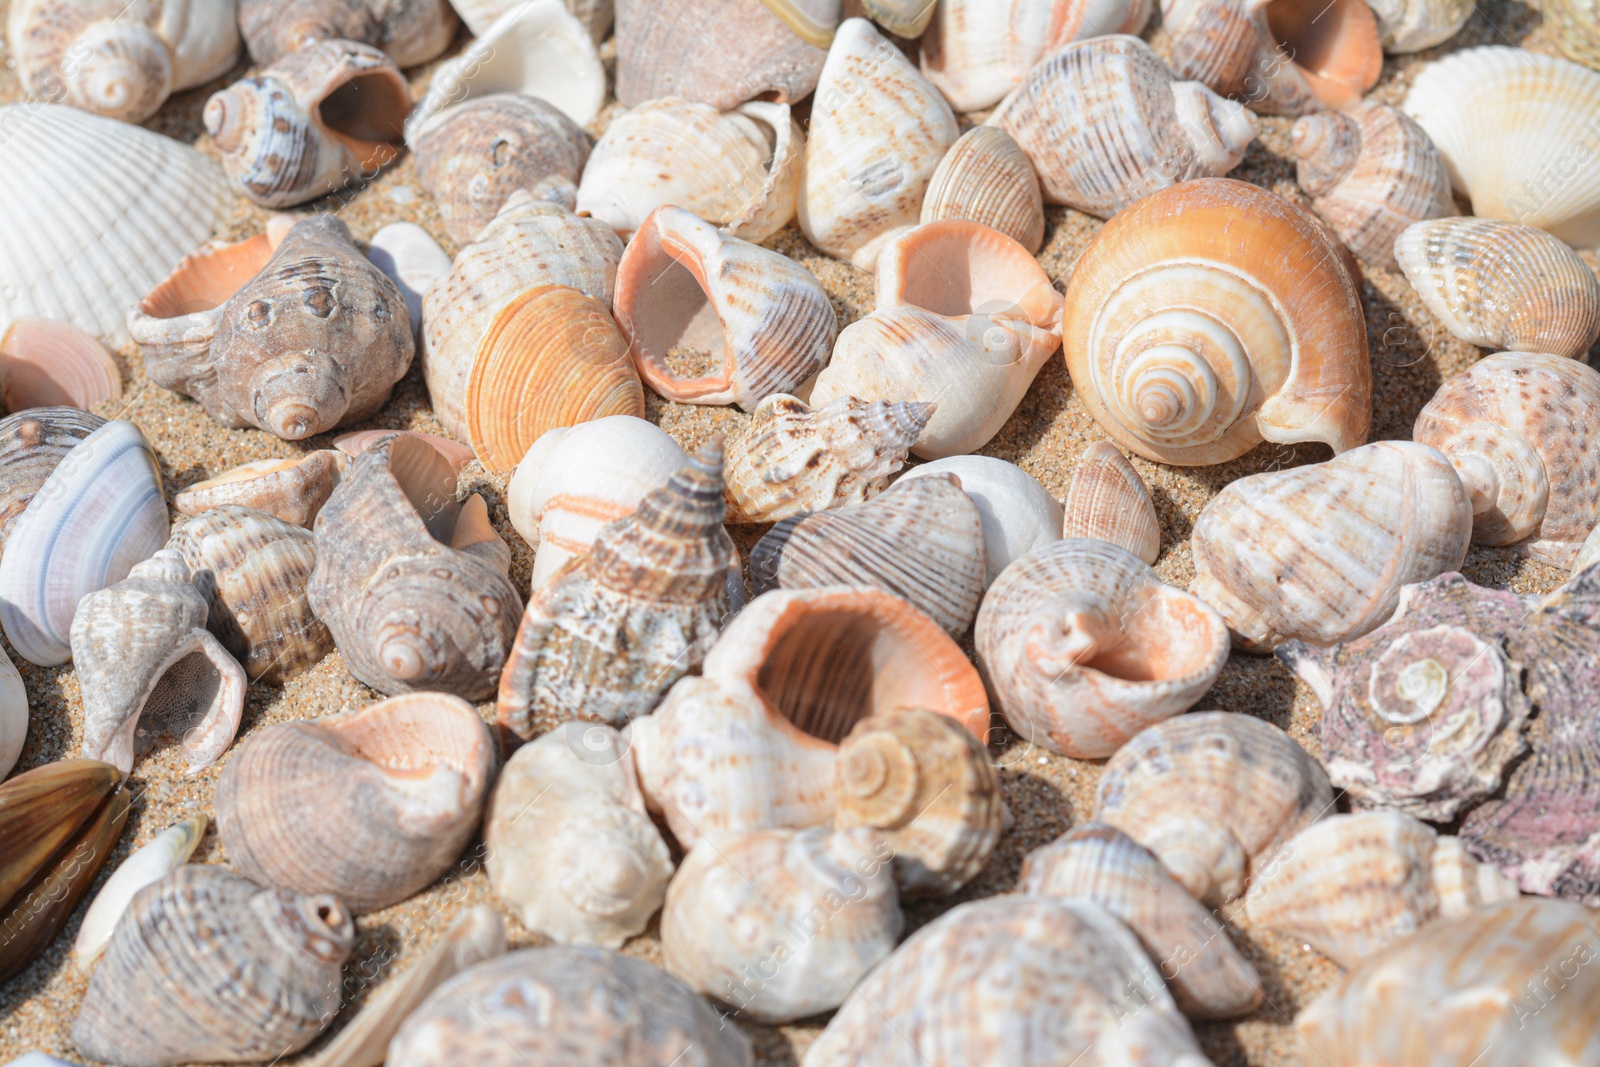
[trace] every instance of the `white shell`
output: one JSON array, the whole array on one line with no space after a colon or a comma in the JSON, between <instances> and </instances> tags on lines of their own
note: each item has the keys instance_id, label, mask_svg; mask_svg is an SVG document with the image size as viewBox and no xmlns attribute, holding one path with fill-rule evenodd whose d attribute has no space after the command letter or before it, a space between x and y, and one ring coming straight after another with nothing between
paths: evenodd
<instances>
[{"instance_id":1,"label":"white shell","mask_svg":"<svg viewBox=\"0 0 1600 1067\"><path fill-rule=\"evenodd\" d=\"M1475 7L1473 0L1367 0L1378 20L1381 45L1387 54L1404 54L1417 52L1445 42L1459 32L1471 15Z\"/></svg>"},{"instance_id":2,"label":"white shell","mask_svg":"<svg viewBox=\"0 0 1600 1067\"><path fill-rule=\"evenodd\" d=\"M455 9L474 36L481 36L506 12L521 7L526 0L451 0L451 6ZM565 6L587 26L597 45L603 42L611 25L614 14L613 0L565 0Z\"/></svg>"},{"instance_id":3,"label":"white shell","mask_svg":"<svg viewBox=\"0 0 1600 1067\"><path fill-rule=\"evenodd\" d=\"M131 855L111 874L85 913L72 950L73 961L80 971L88 972L104 952L109 943L115 927L136 893L145 887L165 877L190 858L204 835L209 820L203 813L173 825Z\"/></svg>"},{"instance_id":4,"label":"white shell","mask_svg":"<svg viewBox=\"0 0 1600 1067\"><path fill-rule=\"evenodd\" d=\"M8 235L0 254L0 336L20 316L33 315L74 324L115 348L129 344L127 309L171 273L179 261L207 239L232 209L234 197L219 166L192 148L146 129L56 104L29 104L0 107L0 128L8 132L0 144L0 226Z\"/></svg>"},{"instance_id":5,"label":"white shell","mask_svg":"<svg viewBox=\"0 0 1600 1067\"><path fill-rule=\"evenodd\" d=\"M25 743L28 731L29 711L26 689L20 674L8 656L0 650L0 781L4 779L17 762Z\"/></svg>"},{"instance_id":6,"label":"white shell","mask_svg":"<svg viewBox=\"0 0 1600 1067\"><path fill-rule=\"evenodd\" d=\"M383 227L372 237L368 257L399 289L406 302L415 334L420 338L423 328L422 305L423 296L433 281L449 273L452 267L452 260L426 230L412 222L397 222Z\"/></svg>"},{"instance_id":7,"label":"white shell","mask_svg":"<svg viewBox=\"0 0 1600 1067\"><path fill-rule=\"evenodd\" d=\"M985 589L1010 563L1040 546L1060 539L1063 522L1063 508L1033 476L1012 463L988 456L965 455L944 458L909 469L897 481L945 473L957 475L962 488L978 508L982 524L985 553Z\"/></svg>"}]
</instances>

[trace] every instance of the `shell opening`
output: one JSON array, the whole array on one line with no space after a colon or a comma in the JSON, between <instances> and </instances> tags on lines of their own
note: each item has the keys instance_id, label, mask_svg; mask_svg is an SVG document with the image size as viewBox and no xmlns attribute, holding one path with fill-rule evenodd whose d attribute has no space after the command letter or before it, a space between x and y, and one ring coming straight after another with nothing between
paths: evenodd
<instances>
[{"instance_id":1,"label":"shell opening","mask_svg":"<svg viewBox=\"0 0 1600 1067\"><path fill-rule=\"evenodd\" d=\"M652 276L634 286L637 295L628 311L627 327L635 356L685 396L697 396L728 390L734 373L722 322L704 287L702 268L695 250L678 243L663 241L660 229L648 226L640 230L644 240L656 242L661 254L651 257L659 266Z\"/></svg>"},{"instance_id":2,"label":"shell opening","mask_svg":"<svg viewBox=\"0 0 1600 1067\"><path fill-rule=\"evenodd\" d=\"M1029 252L1009 237L987 227L964 220L949 220L925 225L896 243L893 263L887 263L880 275L889 275L890 293L880 293L880 303L908 304L946 317L962 317L982 311L992 318L1021 318L1038 327L1048 328L1061 300Z\"/></svg>"},{"instance_id":3,"label":"shell opening","mask_svg":"<svg viewBox=\"0 0 1600 1067\"><path fill-rule=\"evenodd\" d=\"M403 141L405 120L412 106L404 80L395 71L375 71L350 78L323 98L315 109L316 120L331 134L351 147L363 167L381 165L394 155L391 146Z\"/></svg>"},{"instance_id":4,"label":"shell opening","mask_svg":"<svg viewBox=\"0 0 1600 1067\"><path fill-rule=\"evenodd\" d=\"M326 726L348 753L381 767L394 776L427 777L439 766L447 767L470 779L478 777L487 737L470 707L455 699L435 692L390 697Z\"/></svg>"},{"instance_id":5,"label":"shell opening","mask_svg":"<svg viewBox=\"0 0 1600 1067\"><path fill-rule=\"evenodd\" d=\"M1376 82L1381 72L1382 54L1376 19L1366 0L1334 0L1326 5L1298 0L1274 0L1265 7L1268 28L1282 55L1302 70L1316 99L1328 107L1338 107L1355 101Z\"/></svg>"},{"instance_id":6,"label":"shell opening","mask_svg":"<svg viewBox=\"0 0 1600 1067\"><path fill-rule=\"evenodd\" d=\"M166 319L214 310L222 305L257 274L273 256L272 244L266 235L258 235L247 240L200 251L185 258L171 274L140 301L140 310L153 318Z\"/></svg>"}]
</instances>

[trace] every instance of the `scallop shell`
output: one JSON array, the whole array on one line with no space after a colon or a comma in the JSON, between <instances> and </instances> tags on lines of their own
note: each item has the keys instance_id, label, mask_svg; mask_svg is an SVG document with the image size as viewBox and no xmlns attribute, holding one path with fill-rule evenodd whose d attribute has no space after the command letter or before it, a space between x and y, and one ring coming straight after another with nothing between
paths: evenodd
<instances>
[{"instance_id":1,"label":"scallop shell","mask_svg":"<svg viewBox=\"0 0 1600 1067\"><path fill-rule=\"evenodd\" d=\"M1507 47L1490 46L1456 52L1425 67L1417 76L1401 108L1428 132L1445 164L1455 191L1470 200L1475 217L1510 221L1547 231L1577 247L1600 246L1600 168L1588 165L1600 149L1600 132L1592 124L1600 105L1600 74L1562 59Z\"/></svg>"},{"instance_id":2,"label":"scallop shell","mask_svg":"<svg viewBox=\"0 0 1600 1067\"><path fill-rule=\"evenodd\" d=\"M966 220L947 220L920 226L884 242L877 257L876 310L841 331L830 362L818 377L810 401L820 405L842 397L933 402L939 406L911 451L928 460L977 451L999 431L1020 403L1040 368L1061 343L1060 316L1062 298L1036 260L1019 244L999 232Z\"/></svg>"},{"instance_id":3,"label":"scallop shell","mask_svg":"<svg viewBox=\"0 0 1600 1067\"><path fill-rule=\"evenodd\" d=\"M1103 541L1068 538L1037 548L1008 567L985 594L974 637L980 662L1007 722L1027 741L1078 759L1107 758L1137 733L1196 704L1215 683L1229 654L1228 632L1221 616L1197 598L1161 582L1153 570L1125 550Z\"/></svg>"},{"instance_id":4,"label":"scallop shell","mask_svg":"<svg viewBox=\"0 0 1600 1067\"><path fill-rule=\"evenodd\" d=\"M475 240L517 189L531 188L552 175L577 184L590 154L590 142L583 130L555 106L537 97L511 92L478 97L443 111L414 142L419 180L437 205L452 240L463 246Z\"/></svg>"},{"instance_id":5,"label":"scallop shell","mask_svg":"<svg viewBox=\"0 0 1600 1067\"><path fill-rule=\"evenodd\" d=\"M676 681L696 668L709 650L728 611L726 577L734 547L721 522L724 513L721 441L716 439L639 503L637 511L603 527L592 546L531 596L500 682L497 711L502 730L526 741L553 723L580 718L622 725L651 711Z\"/></svg>"},{"instance_id":6,"label":"scallop shell","mask_svg":"<svg viewBox=\"0 0 1600 1067\"><path fill-rule=\"evenodd\" d=\"M878 831L893 856L894 876L902 896L950 896L983 870L999 839L1005 814L998 776L986 747L966 729L948 717L918 708L870 716L858 722L841 744L835 769L836 811L833 824L836 829L863 827Z\"/></svg>"},{"instance_id":7,"label":"scallop shell","mask_svg":"<svg viewBox=\"0 0 1600 1067\"><path fill-rule=\"evenodd\" d=\"M16 766L26 741L29 723L29 709L26 689L20 674L9 657L0 650L0 781Z\"/></svg>"},{"instance_id":8,"label":"scallop shell","mask_svg":"<svg viewBox=\"0 0 1600 1067\"><path fill-rule=\"evenodd\" d=\"M1281 859L1283 844L1306 826L1334 811L1333 791L1321 766L1282 730L1252 716L1222 712L1201 712L1177 717L1148 728L1119 749L1105 765L1093 816L1095 821L1109 823L1153 852L1180 883L1202 902L1216 907L1239 896L1252 876Z\"/></svg>"},{"instance_id":9,"label":"scallop shell","mask_svg":"<svg viewBox=\"0 0 1600 1067\"><path fill-rule=\"evenodd\" d=\"M434 281L448 274L452 268L452 261L429 233L413 223L399 222L386 225L372 236L367 256L397 287L405 301L415 337L421 340L423 295Z\"/></svg>"},{"instance_id":10,"label":"scallop shell","mask_svg":"<svg viewBox=\"0 0 1600 1067\"><path fill-rule=\"evenodd\" d=\"M514 909L524 927L562 944L593 944L615 949L643 930L662 903L675 868L666 844L645 810L631 756L615 729L596 723L566 722L516 751L503 769L487 814L484 832L490 881L497 896Z\"/></svg>"},{"instance_id":11,"label":"scallop shell","mask_svg":"<svg viewBox=\"0 0 1600 1067\"><path fill-rule=\"evenodd\" d=\"M345 454L335 449L321 449L298 457L253 461L193 484L174 496L175 511L188 516L196 516L216 508L238 505L260 511L288 523L309 529L318 512L337 486L349 461Z\"/></svg>"},{"instance_id":12,"label":"scallop shell","mask_svg":"<svg viewBox=\"0 0 1600 1067\"><path fill-rule=\"evenodd\" d=\"M1153 854L1110 825L1088 822L1026 855L1019 888L1022 893L1094 903L1129 926L1165 979L1180 1010L1191 1019L1227 1019L1251 1013L1264 1002L1259 973L1233 944L1224 926L1180 885Z\"/></svg>"},{"instance_id":13,"label":"scallop shell","mask_svg":"<svg viewBox=\"0 0 1600 1067\"><path fill-rule=\"evenodd\" d=\"M1138 1064L1142 1067L1210 1067L1135 935L1096 904L1024 895L964 903L919 930L854 990L802 1060L803 1067L925 1067L924 1050L933 1051L947 1063L1006 1064L1010 1067L1045 1067L1076 1062Z\"/></svg>"},{"instance_id":14,"label":"scallop shell","mask_svg":"<svg viewBox=\"0 0 1600 1067\"><path fill-rule=\"evenodd\" d=\"M577 211L607 223L624 239L630 238L657 208L673 204L741 239L758 243L771 237L794 217L802 163L806 156L806 140L788 105L752 101L725 113L678 97L648 101L614 119L592 152L577 193Z\"/></svg>"},{"instance_id":15,"label":"scallop shell","mask_svg":"<svg viewBox=\"0 0 1600 1067\"><path fill-rule=\"evenodd\" d=\"M69 406L33 409L0 419L0 545L8 540L15 525L27 507L68 452L106 423L103 418Z\"/></svg>"},{"instance_id":16,"label":"scallop shell","mask_svg":"<svg viewBox=\"0 0 1600 1067\"><path fill-rule=\"evenodd\" d=\"M335 40L356 41L385 51L398 67L409 68L434 60L451 45L460 23L448 0L237 0L239 29L255 66L266 66L295 51Z\"/></svg>"},{"instance_id":17,"label":"scallop shell","mask_svg":"<svg viewBox=\"0 0 1600 1067\"><path fill-rule=\"evenodd\" d=\"M654 210L634 235L618 267L615 312L639 372L652 389L668 399L697 404L736 404L750 412L768 395L794 392L827 364L839 326L828 294L808 270L783 255L717 231L715 227L681 208L666 206ZM677 367L668 358L678 351ZM692 359L696 370L684 367Z\"/></svg>"},{"instance_id":18,"label":"scallop shell","mask_svg":"<svg viewBox=\"0 0 1600 1067\"><path fill-rule=\"evenodd\" d=\"M109 877L86 911L73 945L72 959L79 970L88 974L106 950L118 921L128 908L134 895L147 886L167 876L188 860L198 846L209 823L207 816L198 815L174 824L128 857Z\"/></svg>"},{"instance_id":19,"label":"scallop shell","mask_svg":"<svg viewBox=\"0 0 1600 1067\"><path fill-rule=\"evenodd\" d=\"M979 126L969 130L952 145L932 175L919 212L921 224L950 219L965 219L985 225L1010 237L1036 256L1043 243L1045 224L1042 196L1032 164L1010 135L999 127Z\"/></svg>"},{"instance_id":20,"label":"scallop shell","mask_svg":"<svg viewBox=\"0 0 1600 1067\"><path fill-rule=\"evenodd\" d=\"M703 663L700 677L681 678L655 713L635 720L627 730L648 809L661 815L684 848L715 832L830 825L835 814L834 775L838 747L855 724L868 716L910 708L927 709L960 722L982 742L988 739L989 710L980 678L958 646L932 620L903 601L879 589L838 587L773 591L756 598L728 624Z\"/></svg>"},{"instance_id":21,"label":"scallop shell","mask_svg":"<svg viewBox=\"0 0 1600 1067\"><path fill-rule=\"evenodd\" d=\"M355 944L350 916L337 899L262 888L220 866L186 865L138 893L115 931L105 957L95 971L71 1032L74 1045L89 1058L127 1067L203 1062L266 1060L300 1050L321 1032L341 1006L340 968Z\"/></svg>"},{"instance_id":22,"label":"scallop shell","mask_svg":"<svg viewBox=\"0 0 1600 1067\"><path fill-rule=\"evenodd\" d=\"M1590 911L1569 903L1524 899L1501 903L1454 919L1436 922L1362 963L1310 1004L1295 1019L1305 1062L1342 1064L1403 1063L1415 1067L1515 1067L1584 1063L1600 1055L1600 1031L1595 1026L1594 1007L1600 974L1591 964L1600 948Z\"/></svg>"},{"instance_id":23,"label":"scallop shell","mask_svg":"<svg viewBox=\"0 0 1600 1067\"><path fill-rule=\"evenodd\" d=\"M1421 301L1455 337L1480 347L1555 355L1582 360L1600 335L1600 280L1570 246L1535 227L1475 218L1452 218L1414 224L1394 241L1394 254Z\"/></svg>"},{"instance_id":24,"label":"scallop shell","mask_svg":"<svg viewBox=\"0 0 1600 1067\"><path fill-rule=\"evenodd\" d=\"M644 961L599 948L557 946L519 950L470 968L434 992L409 1018L391 1043L386 1062L389 1067L454 1067L467 1061L483 1067L525 1067L530 1063L568 1061L634 1067L752 1067L750 1044L737 1027L726 1025L705 1001L664 971Z\"/></svg>"},{"instance_id":25,"label":"scallop shell","mask_svg":"<svg viewBox=\"0 0 1600 1067\"><path fill-rule=\"evenodd\" d=\"M0 621L13 648L22 658L41 666L59 666L71 657L69 634L80 598L125 579L135 564L154 555L168 539L168 521L158 465L139 428L129 421L115 420L96 428L55 467L6 536L6 552L0 559Z\"/></svg>"},{"instance_id":26,"label":"scallop shell","mask_svg":"<svg viewBox=\"0 0 1600 1067\"><path fill-rule=\"evenodd\" d=\"M122 396L121 372L111 355L97 339L70 323L24 316L14 319L0 341L0 394L6 410L15 412L32 408L65 405L86 409Z\"/></svg>"},{"instance_id":27,"label":"scallop shell","mask_svg":"<svg viewBox=\"0 0 1600 1067\"><path fill-rule=\"evenodd\" d=\"M1359 291L1342 265L1336 247L1314 219L1267 189L1228 179L1198 179L1148 196L1107 223L1090 243L1072 272L1063 321L1066 360L1078 396L1117 445L1153 461L1179 465L1210 465L1239 457L1263 440L1281 442L1323 441L1339 453L1366 442L1371 414L1371 370Z\"/></svg>"},{"instance_id":28,"label":"scallop shell","mask_svg":"<svg viewBox=\"0 0 1600 1067\"><path fill-rule=\"evenodd\" d=\"M1472 0L1369 0L1378 23L1381 44L1386 53L1403 54L1421 51L1449 40L1466 24L1474 9ZM1544 8L1546 19L1550 19L1550 8Z\"/></svg>"},{"instance_id":29,"label":"scallop shell","mask_svg":"<svg viewBox=\"0 0 1600 1067\"><path fill-rule=\"evenodd\" d=\"M424 690L439 690L479 701L492 694L512 642L521 601L507 576L511 552L489 524L485 502L475 494L462 504L455 503L456 477L448 461L422 439L397 433L364 450L318 516L315 528L317 564L307 591L313 611L327 626L354 677L388 695Z\"/></svg>"},{"instance_id":30,"label":"scallop shell","mask_svg":"<svg viewBox=\"0 0 1600 1067\"><path fill-rule=\"evenodd\" d=\"M1234 633L1237 647L1264 653L1291 639L1322 646L1361 637L1393 614L1403 587L1461 567L1472 531L1471 503L1446 455L1423 443L1383 441L1358 448L1322 463L1248 476L1230 484L1207 505L1193 527L1192 544L1196 573L1190 590L1219 611Z\"/></svg>"},{"instance_id":31,"label":"scallop shell","mask_svg":"<svg viewBox=\"0 0 1600 1067\"><path fill-rule=\"evenodd\" d=\"M661 922L662 954L666 969L700 992L730 1006L741 1017L773 1026L836 1008L872 968L894 951L904 924L891 871L894 853L883 837L869 829L837 830L813 828L802 830L768 830L715 835L690 851L668 890Z\"/></svg>"},{"instance_id":32,"label":"scallop shell","mask_svg":"<svg viewBox=\"0 0 1600 1067\"><path fill-rule=\"evenodd\" d=\"M810 95L817 83L826 53L803 39L760 0L680 0L671 7L648 0L622 0L617 9L616 98L630 107L662 97L682 97L725 111L757 98L793 104Z\"/></svg>"},{"instance_id":33,"label":"scallop shell","mask_svg":"<svg viewBox=\"0 0 1600 1067\"><path fill-rule=\"evenodd\" d=\"M1540 9L1545 26L1557 45L1568 57L1593 69L1600 69L1600 9L1593 0L1541 0Z\"/></svg>"},{"instance_id":34,"label":"scallop shell","mask_svg":"<svg viewBox=\"0 0 1600 1067\"><path fill-rule=\"evenodd\" d=\"M1134 36L1096 37L1060 48L1038 64L987 122L1010 133L1037 170L1045 199L1106 219L1139 198L1192 178L1226 174L1238 165L1258 131L1254 115L1240 104L1226 100L1197 82L1177 80L1150 47ZM1115 139L1103 136L1108 127L1119 131Z\"/></svg>"},{"instance_id":35,"label":"scallop shell","mask_svg":"<svg viewBox=\"0 0 1600 1067\"><path fill-rule=\"evenodd\" d=\"M1148 565L1155 565L1160 549L1160 524L1147 487L1129 460L1108 441L1095 441L1081 453L1063 506L1064 516L1062 535L1067 538L1090 538L1108 542L1136 556Z\"/></svg>"},{"instance_id":36,"label":"scallop shell","mask_svg":"<svg viewBox=\"0 0 1600 1067\"><path fill-rule=\"evenodd\" d=\"M0 334L21 316L34 315L75 325L115 348L128 344L127 309L220 225L233 207L233 196L218 165L188 146L145 129L59 105L30 103L0 107L0 127L9 131L0 150L0 222L10 235L0 262ZM136 183L125 180L129 174L146 176Z\"/></svg>"},{"instance_id":37,"label":"scallop shell","mask_svg":"<svg viewBox=\"0 0 1600 1067\"><path fill-rule=\"evenodd\" d=\"M984 546L984 589L988 588L1003 570L1015 560L1042 545L1060 539L1062 507L1034 477L1012 463L989 456L963 455L922 463L906 471L897 482L939 475L956 475L963 490L979 510Z\"/></svg>"}]
</instances>

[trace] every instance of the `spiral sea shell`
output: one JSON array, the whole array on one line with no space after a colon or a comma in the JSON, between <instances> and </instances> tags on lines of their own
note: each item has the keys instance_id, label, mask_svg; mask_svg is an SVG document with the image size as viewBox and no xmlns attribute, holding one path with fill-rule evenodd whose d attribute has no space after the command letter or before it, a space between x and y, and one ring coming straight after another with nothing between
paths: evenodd
<instances>
[{"instance_id":1,"label":"spiral sea shell","mask_svg":"<svg viewBox=\"0 0 1600 1067\"><path fill-rule=\"evenodd\" d=\"M237 0L239 28L254 64L268 66L286 54L331 40L352 40L384 50L398 67L408 68L428 62L447 50L460 23L448 0Z\"/></svg>"},{"instance_id":2,"label":"spiral sea shell","mask_svg":"<svg viewBox=\"0 0 1600 1067\"><path fill-rule=\"evenodd\" d=\"M924 224L945 219L969 219L1006 234L1036 256L1042 245L1045 226L1043 202L1038 179L1027 156L1006 131L994 126L979 126L967 131L953 144L935 170L921 205L920 222Z\"/></svg>"},{"instance_id":3,"label":"spiral sea shell","mask_svg":"<svg viewBox=\"0 0 1600 1067\"><path fill-rule=\"evenodd\" d=\"M285 522L310 529L317 513L338 484L348 464L348 457L337 449L322 449L291 458L254 461L193 484L174 496L174 508L182 515L196 516L214 508L240 506L263 512Z\"/></svg>"},{"instance_id":4,"label":"spiral sea shell","mask_svg":"<svg viewBox=\"0 0 1600 1067\"><path fill-rule=\"evenodd\" d=\"M1014 464L986 455L953 456L915 466L903 474L900 480L955 474L962 489L977 507L982 524L985 563L983 588L987 589L1007 566L1035 548L1061 538L1062 507L1034 477Z\"/></svg>"},{"instance_id":5,"label":"spiral sea shell","mask_svg":"<svg viewBox=\"0 0 1600 1067\"><path fill-rule=\"evenodd\" d=\"M1593 69L1600 69L1600 9L1595 6L1594 0L1541 0L1540 9L1544 22L1558 46L1568 57Z\"/></svg>"},{"instance_id":6,"label":"spiral sea shell","mask_svg":"<svg viewBox=\"0 0 1600 1067\"><path fill-rule=\"evenodd\" d=\"M816 86L826 52L803 39L762 0L681 0L672 8L647 0L621 0L616 15L617 43L616 98L628 107L664 97L681 97L725 111L756 98L794 104L808 96Z\"/></svg>"},{"instance_id":7,"label":"spiral sea shell","mask_svg":"<svg viewBox=\"0 0 1600 1067\"><path fill-rule=\"evenodd\" d=\"M1128 459L1109 442L1096 440L1080 456L1062 508L1064 513L1062 536L1069 538L1092 538L1110 543L1131 553L1152 566L1160 555L1160 525L1148 489Z\"/></svg>"}]
</instances>

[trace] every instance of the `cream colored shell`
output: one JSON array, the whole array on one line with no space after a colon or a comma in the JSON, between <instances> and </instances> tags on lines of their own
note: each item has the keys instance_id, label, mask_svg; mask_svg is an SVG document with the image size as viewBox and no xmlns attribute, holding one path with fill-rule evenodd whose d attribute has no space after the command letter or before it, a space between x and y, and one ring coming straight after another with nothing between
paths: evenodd
<instances>
[{"instance_id":1,"label":"cream colored shell","mask_svg":"<svg viewBox=\"0 0 1600 1067\"><path fill-rule=\"evenodd\" d=\"M1593 69L1600 69L1600 9L1593 0L1541 0L1540 8L1544 21L1559 48L1570 58Z\"/></svg>"},{"instance_id":2,"label":"cream colored shell","mask_svg":"<svg viewBox=\"0 0 1600 1067\"><path fill-rule=\"evenodd\" d=\"M1062 537L1071 538L1092 538L1110 543L1131 553L1148 565L1155 565L1160 549L1160 524L1147 487L1129 460L1108 441L1096 441L1083 451L1074 470L1063 509Z\"/></svg>"},{"instance_id":3,"label":"cream colored shell","mask_svg":"<svg viewBox=\"0 0 1600 1067\"><path fill-rule=\"evenodd\" d=\"M725 111L755 98L797 104L814 90L826 52L804 39L761 0L675 0L671 6L650 0L621 0L617 14L616 98L628 107L668 96L685 97Z\"/></svg>"},{"instance_id":4,"label":"cream colored shell","mask_svg":"<svg viewBox=\"0 0 1600 1067\"><path fill-rule=\"evenodd\" d=\"M1043 202L1038 179L1027 156L1007 132L995 126L977 126L966 132L949 149L932 176L921 206L920 222L924 224L945 219L966 219L986 225L1012 238L1036 256L1043 243L1045 224Z\"/></svg>"},{"instance_id":5,"label":"cream colored shell","mask_svg":"<svg viewBox=\"0 0 1600 1067\"><path fill-rule=\"evenodd\" d=\"M1392 54L1414 53L1445 42L1457 34L1469 19L1475 8L1471 0L1369 0L1378 22L1381 43L1385 51ZM1550 9L1546 6L1545 11L1548 20Z\"/></svg>"}]
</instances>

